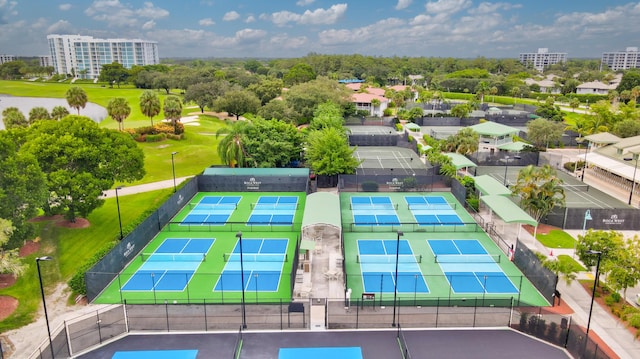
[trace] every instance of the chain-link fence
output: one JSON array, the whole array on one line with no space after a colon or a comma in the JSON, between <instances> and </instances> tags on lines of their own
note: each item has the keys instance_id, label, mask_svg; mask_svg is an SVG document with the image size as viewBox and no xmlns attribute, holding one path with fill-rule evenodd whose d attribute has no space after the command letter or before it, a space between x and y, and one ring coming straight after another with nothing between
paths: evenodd
<instances>
[{"instance_id":1,"label":"chain-link fence","mask_svg":"<svg viewBox=\"0 0 640 359\"><path fill-rule=\"evenodd\" d=\"M413 192L448 191L443 181L443 176L433 174L432 170L410 169L386 169L367 171L368 172L375 172L375 174L369 175L339 175L338 186L338 191L359 192Z\"/></svg>"}]
</instances>

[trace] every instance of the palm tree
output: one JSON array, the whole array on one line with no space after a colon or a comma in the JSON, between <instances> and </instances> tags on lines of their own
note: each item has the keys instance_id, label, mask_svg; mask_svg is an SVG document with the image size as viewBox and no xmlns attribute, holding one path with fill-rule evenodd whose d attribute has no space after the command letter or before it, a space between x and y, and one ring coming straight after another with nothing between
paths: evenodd
<instances>
[{"instance_id":1,"label":"palm tree","mask_svg":"<svg viewBox=\"0 0 640 359\"><path fill-rule=\"evenodd\" d=\"M149 90L145 90L142 94L140 98L140 107L141 111L145 116L149 117L151 122L151 126L153 126L153 117L160 113L161 106L160 101L156 93Z\"/></svg>"},{"instance_id":2,"label":"palm tree","mask_svg":"<svg viewBox=\"0 0 640 359\"><path fill-rule=\"evenodd\" d=\"M131 113L131 109L126 99L121 97L117 97L110 100L107 106L108 113L114 120L118 122L118 127L121 132L124 129L123 122Z\"/></svg>"},{"instance_id":3,"label":"palm tree","mask_svg":"<svg viewBox=\"0 0 640 359\"><path fill-rule=\"evenodd\" d=\"M66 99L70 107L75 108L80 115L80 109L85 107L88 100L86 92L80 87L74 86L69 89L66 93Z\"/></svg>"},{"instance_id":4,"label":"palm tree","mask_svg":"<svg viewBox=\"0 0 640 359\"><path fill-rule=\"evenodd\" d=\"M52 109L51 114L51 118L54 120L59 120L69 115L69 112L66 107L62 106L56 106Z\"/></svg>"},{"instance_id":5,"label":"palm tree","mask_svg":"<svg viewBox=\"0 0 640 359\"><path fill-rule=\"evenodd\" d=\"M216 137L225 134L218 144L217 150L221 160L231 167L246 167L247 161L249 157L244 147L244 138L247 127L251 125L249 121L236 121L231 123L231 127L223 127L216 132Z\"/></svg>"},{"instance_id":6,"label":"palm tree","mask_svg":"<svg viewBox=\"0 0 640 359\"><path fill-rule=\"evenodd\" d=\"M489 92L492 96L492 102L495 102L495 96L498 92L498 88L495 86L494 86L489 89Z\"/></svg>"},{"instance_id":7,"label":"palm tree","mask_svg":"<svg viewBox=\"0 0 640 359\"><path fill-rule=\"evenodd\" d=\"M484 103L484 96L485 94L490 92L491 88L487 82L483 81L481 81L476 87L475 89L476 93L480 100L480 104Z\"/></svg>"},{"instance_id":8,"label":"palm tree","mask_svg":"<svg viewBox=\"0 0 640 359\"><path fill-rule=\"evenodd\" d=\"M556 276L564 278L566 284L569 285L577 278L577 274L576 268L567 262L558 260L557 258L553 259L549 259L545 258L542 262L542 265L548 269L556 274Z\"/></svg>"},{"instance_id":9,"label":"palm tree","mask_svg":"<svg viewBox=\"0 0 640 359\"><path fill-rule=\"evenodd\" d=\"M563 181L557 176L557 172L548 165L539 168L531 165L524 168L519 172L515 186L513 188L513 195L520 197L520 206L526 211L538 222L544 216L551 212L557 206L563 206L565 202L565 194L562 185Z\"/></svg>"},{"instance_id":10,"label":"palm tree","mask_svg":"<svg viewBox=\"0 0 640 359\"><path fill-rule=\"evenodd\" d=\"M51 116L48 111L45 107L37 106L31 109L29 113L29 123L32 124L37 121L42 120L50 120Z\"/></svg>"},{"instance_id":11,"label":"palm tree","mask_svg":"<svg viewBox=\"0 0 640 359\"><path fill-rule=\"evenodd\" d=\"M177 122L180 120L182 111L182 104L180 100L177 96L169 96L165 99L164 106L164 110L165 118L171 120L174 127L174 133L177 133Z\"/></svg>"}]
</instances>

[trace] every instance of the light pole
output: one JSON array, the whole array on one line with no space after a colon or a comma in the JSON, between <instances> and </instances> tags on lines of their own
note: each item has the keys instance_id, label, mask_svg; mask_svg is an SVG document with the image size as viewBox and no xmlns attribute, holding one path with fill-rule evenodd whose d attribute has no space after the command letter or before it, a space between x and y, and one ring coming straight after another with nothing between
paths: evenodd
<instances>
[{"instance_id":1,"label":"light pole","mask_svg":"<svg viewBox=\"0 0 640 359\"><path fill-rule=\"evenodd\" d=\"M588 208L585 212L584 217L582 234L583 236L584 237L586 233L586 223L588 220L592 220L592 217ZM574 241L574 259L576 255L576 251L577 241Z\"/></svg>"},{"instance_id":2,"label":"light pole","mask_svg":"<svg viewBox=\"0 0 640 359\"><path fill-rule=\"evenodd\" d=\"M600 263L602 254L602 251L589 250L585 253L598 256L597 260L596 271L595 275L591 301L588 319L586 330L585 345L585 351L587 346L591 319L593 307L595 296L596 289L598 281Z\"/></svg>"},{"instance_id":3,"label":"light pole","mask_svg":"<svg viewBox=\"0 0 640 359\"><path fill-rule=\"evenodd\" d=\"M640 157L638 154L632 154L632 157L628 158L624 158L625 161L630 161L634 159L635 157L635 165L633 174L632 179L632 184L628 202L629 205L631 205L632 198L635 187L635 180L638 163L638 160Z\"/></svg>"},{"instance_id":4,"label":"light pole","mask_svg":"<svg viewBox=\"0 0 640 359\"><path fill-rule=\"evenodd\" d=\"M396 305L397 297L398 275L399 253L400 237L404 235L402 231L397 231L396 255L394 279L394 296L393 317L392 326L395 327L396 325Z\"/></svg>"},{"instance_id":5,"label":"light pole","mask_svg":"<svg viewBox=\"0 0 640 359\"><path fill-rule=\"evenodd\" d=\"M505 156L504 160L505 162L505 171L503 184L506 188L507 186L507 178L508 164L510 160L518 160L522 158L519 156L513 156L513 158L510 158L510 156Z\"/></svg>"},{"instance_id":6,"label":"light pole","mask_svg":"<svg viewBox=\"0 0 640 359\"><path fill-rule=\"evenodd\" d=\"M123 187L124 186L119 186L115 188L115 192L117 207L118 216L120 235L120 240L124 239L123 238L123 233L122 224L120 207L119 202L119 198L118 191L122 189Z\"/></svg>"},{"instance_id":7,"label":"light pole","mask_svg":"<svg viewBox=\"0 0 640 359\"><path fill-rule=\"evenodd\" d=\"M243 330L247 328L246 320L245 299L245 289L244 280L243 259L243 255L242 236L242 232L238 232L236 235L239 241L240 259L241 274L242 296L241 308L242 314L242 324Z\"/></svg>"},{"instance_id":8,"label":"light pole","mask_svg":"<svg viewBox=\"0 0 640 359\"><path fill-rule=\"evenodd\" d=\"M36 260L37 269L40 287L42 297L44 313L48 336L50 350L51 352L51 359L55 358L55 356L52 342L50 329L47 310L46 306L45 295L44 291L42 278L40 266L40 261L49 261L53 258L49 256L45 256L43 257L37 257Z\"/></svg>"},{"instance_id":9,"label":"light pole","mask_svg":"<svg viewBox=\"0 0 640 359\"><path fill-rule=\"evenodd\" d=\"M581 181L584 182L584 178L587 166L587 157L589 145L589 144L588 140L585 146L585 156L584 163L582 169L581 177Z\"/></svg>"},{"instance_id":10,"label":"light pole","mask_svg":"<svg viewBox=\"0 0 640 359\"><path fill-rule=\"evenodd\" d=\"M175 165L174 158L177 153L178 155L178 152L173 152L171 153L172 167L173 178L174 190L174 194L177 190L176 182Z\"/></svg>"}]
</instances>

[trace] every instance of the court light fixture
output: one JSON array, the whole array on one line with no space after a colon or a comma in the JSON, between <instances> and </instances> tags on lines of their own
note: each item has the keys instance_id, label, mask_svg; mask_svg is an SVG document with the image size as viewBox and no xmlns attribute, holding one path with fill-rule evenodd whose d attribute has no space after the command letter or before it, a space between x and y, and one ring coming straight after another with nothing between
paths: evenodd
<instances>
[{"instance_id":1,"label":"court light fixture","mask_svg":"<svg viewBox=\"0 0 640 359\"><path fill-rule=\"evenodd\" d=\"M40 266L40 261L49 261L53 259L52 257L48 256L44 256L42 257L38 257L35 259L36 263L39 282L43 305L45 319L48 336L49 346L51 353L51 359L55 358L54 348L53 347L50 328L47 309L46 304L45 295L42 278Z\"/></svg>"},{"instance_id":2,"label":"court light fixture","mask_svg":"<svg viewBox=\"0 0 640 359\"><path fill-rule=\"evenodd\" d=\"M171 154L172 168L173 178L174 190L174 194L177 190L176 180L175 167L175 163L174 158L177 153L178 155L178 152L172 152Z\"/></svg>"}]
</instances>

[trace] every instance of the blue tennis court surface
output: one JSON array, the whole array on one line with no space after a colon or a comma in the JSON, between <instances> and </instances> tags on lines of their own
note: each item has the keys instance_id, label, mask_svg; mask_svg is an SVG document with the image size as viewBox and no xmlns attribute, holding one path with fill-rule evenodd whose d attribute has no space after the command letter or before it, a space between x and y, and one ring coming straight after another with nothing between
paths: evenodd
<instances>
[{"instance_id":1,"label":"blue tennis court surface","mask_svg":"<svg viewBox=\"0 0 640 359\"><path fill-rule=\"evenodd\" d=\"M252 205L252 211L247 224L282 225L289 225L293 223L294 218L298 203L298 197L294 196L261 196L257 202Z\"/></svg>"},{"instance_id":2,"label":"blue tennis court surface","mask_svg":"<svg viewBox=\"0 0 640 359\"><path fill-rule=\"evenodd\" d=\"M420 225L432 225L436 224L443 225L451 225L462 224L463 222L457 214L446 201L445 197L435 196L405 196L405 200L416 221Z\"/></svg>"},{"instance_id":3,"label":"blue tennis court surface","mask_svg":"<svg viewBox=\"0 0 640 359\"><path fill-rule=\"evenodd\" d=\"M476 293L499 294L509 294L518 293L518 290L496 262L502 257L489 255L480 242L474 239L464 239L455 240L443 239L441 240L427 240L434 254L452 289L456 293Z\"/></svg>"},{"instance_id":4,"label":"blue tennis court surface","mask_svg":"<svg viewBox=\"0 0 640 359\"><path fill-rule=\"evenodd\" d=\"M363 359L361 347L319 347L317 348L280 348L278 356L278 359L298 359L302 358L307 359L325 359L329 358L334 359Z\"/></svg>"},{"instance_id":5,"label":"blue tennis court surface","mask_svg":"<svg viewBox=\"0 0 640 359\"><path fill-rule=\"evenodd\" d=\"M397 240L374 240L364 239L357 241L358 245L358 260L360 263L364 286L364 291L371 293L393 293L396 287L395 282L396 248L398 246L398 264L397 287L398 293L428 293L429 291L418 264L417 259L412 250L407 240L400 240L399 247Z\"/></svg>"},{"instance_id":6,"label":"blue tennis court surface","mask_svg":"<svg viewBox=\"0 0 640 359\"><path fill-rule=\"evenodd\" d=\"M182 222L192 224L203 224L224 225L235 210L239 201L241 200L242 196L205 196L195 205L183 220Z\"/></svg>"},{"instance_id":7,"label":"blue tennis court surface","mask_svg":"<svg viewBox=\"0 0 640 359\"><path fill-rule=\"evenodd\" d=\"M287 255L288 239L261 239L243 238L242 241L242 267L241 269L239 240L235 246L233 252L225 255L226 264L216 285L214 291L242 291L242 274L244 271L244 279L245 291L250 291L263 292L268 291L273 292L278 290L281 275L284 263L288 261Z\"/></svg>"},{"instance_id":8,"label":"blue tennis court surface","mask_svg":"<svg viewBox=\"0 0 640 359\"><path fill-rule=\"evenodd\" d=\"M199 350L155 350L153 351L119 351L115 353L112 357L112 359L196 359Z\"/></svg>"},{"instance_id":9,"label":"blue tennis court surface","mask_svg":"<svg viewBox=\"0 0 640 359\"><path fill-rule=\"evenodd\" d=\"M371 225L384 226L400 224L394 205L389 197L385 196L355 196L351 198L351 207L353 215L353 222L356 225Z\"/></svg>"},{"instance_id":10,"label":"blue tennis court surface","mask_svg":"<svg viewBox=\"0 0 640 359\"><path fill-rule=\"evenodd\" d=\"M206 258L206 254L214 243L215 239L205 238L196 238L192 239L182 238L167 238L162 243L153 253L147 254L143 253L140 255L144 263L122 287L122 291L149 291L153 290L166 291L182 291L187 285L191 278L202 262Z\"/></svg>"}]
</instances>

